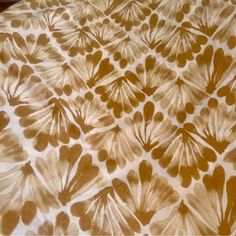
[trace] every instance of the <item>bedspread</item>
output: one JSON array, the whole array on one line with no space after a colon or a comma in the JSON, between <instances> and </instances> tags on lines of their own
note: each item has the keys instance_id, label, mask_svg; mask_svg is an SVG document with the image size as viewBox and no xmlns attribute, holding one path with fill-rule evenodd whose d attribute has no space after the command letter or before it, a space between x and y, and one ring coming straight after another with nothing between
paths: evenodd
<instances>
[{"instance_id":1,"label":"bedspread","mask_svg":"<svg viewBox=\"0 0 236 236\"><path fill-rule=\"evenodd\" d=\"M5 235L200 235L236 235L236 0L22 0L0 14L0 234Z\"/></svg>"}]
</instances>

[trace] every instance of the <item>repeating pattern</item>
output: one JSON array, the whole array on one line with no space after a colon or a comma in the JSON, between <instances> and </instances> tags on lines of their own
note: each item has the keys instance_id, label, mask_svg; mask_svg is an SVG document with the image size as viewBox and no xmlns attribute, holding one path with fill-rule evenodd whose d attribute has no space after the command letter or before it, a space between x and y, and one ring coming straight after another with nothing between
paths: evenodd
<instances>
[{"instance_id":1,"label":"repeating pattern","mask_svg":"<svg viewBox=\"0 0 236 236\"><path fill-rule=\"evenodd\" d=\"M0 234L10 235L236 235L236 0L39 0L23 0L0 14Z\"/></svg>"}]
</instances>

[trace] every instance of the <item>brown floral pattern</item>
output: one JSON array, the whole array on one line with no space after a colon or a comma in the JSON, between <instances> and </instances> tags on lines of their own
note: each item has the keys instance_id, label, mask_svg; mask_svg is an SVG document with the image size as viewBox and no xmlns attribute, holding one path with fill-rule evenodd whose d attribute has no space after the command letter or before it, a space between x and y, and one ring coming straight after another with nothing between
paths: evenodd
<instances>
[{"instance_id":1,"label":"brown floral pattern","mask_svg":"<svg viewBox=\"0 0 236 236\"><path fill-rule=\"evenodd\" d=\"M236 127L236 0L60 0L22 0L0 13L0 235L129 235L236 235Z\"/></svg>"},{"instance_id":2,"label":"brown floral pattern","mask_svg":"<svg viewBox=\"0 0 236 236\"><path fill-rule=\"evenodd\" d=\"M177 74L166 66L166 65L159 62L158 62L154 56L150 55L146 57L145 62L144 64L138 64L136 68L136 74L130 71L126 71L126 75L128 79L129 77L131 82L132 80L136 87L143 91L147 96L149 96L153 95L156 90L163 85L165 85L169 82L177 79Z\"/></svg>"},{"instance_id":3,"label":"brown floral pattern","mask_svg":"<svg viewBox=\"0 0 236 236\"><path fill-rule=\"evenodd\" d=\"M19 141L18 137L8 128L7 127L10 121L10 118L5 111L0 111L0 144L1 142L0 151L1 153L0 158L0 162L19 162L23 161L27 159L27 152L24 151L22 146Z\"/></svg>"},{"instance_id":4,"label":"brown floral pattern","mask_svg":"<svg viewBox=\"0 0 236 236\"><path fill-rule=\"evenodd\" d=\"M143 4L143 3L144 2L139 0L137 1L128 0L128 1L122 4L122 6L120 6L119 11L115 11L111 16L112 19L115 19L116 23L118 23L122 26L124 26L126 30L130 30L133 26L135 26L139 25L141 21L145 20L146 16L148 16L151 12L152 11Z\"/></svg>"},{"instance_id":5,"label":"brown floral pattern","mask_svg":"<svg viewBox=\"0 0 236 236\"><path fill-rule=\"evenodd\" d=\"M178 206L174 207L174 208L170 214L166 219L155 222L150 226L152 235L215 235L214 231L209 227L207 225L204 221L200 220L186 204L182 201Z\"/></svg>"},{"instance_id":6,"label":"brown floral pattern","mask_svg":"<svg viewBox=\"0 0 236 236\"><path fill-rule=\"evenodd\" d=\"M92 93L91 92L87 92L83 97L77 96L74 101L73 99L71 102L71 111L76 122L80 127L83 132L86 133L95 128L101 128L106 127L114 123L114 118L112 115L112 113L107 110L105 105L101 104L99 99L96 99Z\"/></svg>"},{"instance_id":7,"label":"brown floral pattern","mask_svg":"<svg viewBox=\"0 0 236 236\"><path fill-rule=\"evenodd\" d=\"M106 187L92 197L83 201L74 203L71 208L71 211L74 216L79 217L79 224L82 230L86 231L90 231L91 235L109 235L113 234L118 235L134 235L135 232L140 232L140 225L137 220L127 208L119 203L115 195L114 191L112 187ZM113 225L112 221L116 221L117 223Z\"/></svg>"},{"instance_id":8,"label":"brown floral pattern","mask_svg":"<svg viewBox=\"0 0 236 236\"><path fill-rule=\"evenodd\" d=\"M198 6L195 10L195 14L190 17L190 22L187 22L193 27L205 34L209 36L213 35L217 30L222 23L228 19L226 18L230 18L234 11L234 8L232 4L228 4L223 1L218 0L214 2L207 0L209 1L202 1L200 6Z\"/></svg>"},{"instance_id":9,"label":"brown floral pattern","mask_svg":"<svg viewBox=\"0 0 236 236\"><path fill-rule=\"evenodd\" d=\"M200 89L209 93L213 93L225 80L233 77L233 72L235 69L235 63L232 63L232 57L229 55L224 55L224 52L222 48L217 49L214 53L213 46L209 46L205 48L204 53L197 56L196 59L196 63L191 63L189 66L189 70L183 73L184 77L191 83ZM195 78L193 80L193 73Z\"/></svg>"},{"instance_id":10,"label":"brown floral pattern","mask_svg":"<svg viewBox=\"0 0 236 236\"><path fill-rule=\"evenodd\" d=\"M131 129L134 135L134 136L145 151L148 152L150 151L161 142L161 141L166 140L175 132L176 128L176 126L172 125L171 121L169 120L164 120L164 115L160 112L153 113L155 112L155 107L153 103L151 102L147 102L144 106L142 114L141 112L137 112L136 111L132 118L126 118L125 122L127 123L127 124Z\"/></svg>"},{"instance_id":11,"label":"brown floral pattern","mask_svg":"<svg viewBox=\"0 0 236 236\"><path fill-rule=\"evenodd\" d=\"M0 83L3 94L5 98L10 106L16 106L24 104L35 103L40 102L49 98L52 94L47 88L44 84L40 83L41 79L33 74L33 70L30 66L26 65L21 66L21 69L17 64L13 63L15 64L11 64L7 70L0 70L0 74L3 79L2 79Z\"/></svg>"},{"instance_id":12,"label":"brown floral pattern","mask_svg":"<svg viewBox=\"0 0 236 236\"><path fill-rule=\"evenodd\" d=\"M86 140L91 146L92 150L100 151L98 153L100 161L106 161L106 165L109 172L113 172L117 167L117 165L122 168L126 167L125 166L127 161L132 161L143 153L142 152L140 146L133 141L127 134L126 131L121 128L118 125L106 131L101 131L94 134L89 135Z\"/></svg>"},{"instance_id":13,"label":"brown floral pattern","mask_svg":"<svg viewBox=\"0 0 236 236\"><path fill-rule=\"evenodd\" d=\"M198 184L197 183L194 189L194 194L188 194L187 197L189 202L194 210L199 213L206 224L213 230L214 234L219 235L229 235L235 233L236 223L235 225L236 219L235 221L236 213L235 215L236 207L236 200L234 188L236 181L236 176L231 176L230 178L226 178L225 171L221 166L217 166L211 175L204 176L202 185ZM200 196L206 201L198 201L200 200L198 196ZM223 202L223 198L225 198L224 204Z\"/></svg>"},{"instance_id":14,"label":"brown floral pattern","mask_svg":"<svg viewBox=\"0 0 236 236\"><path fill-rule=\"evenodd\" d=\"M31 223L37 214L37 208L44 212L48 212L50 207L55 208L59 208L59 203L58 201L43 184L36 174L31 165L29 161L25 163L16 165L16 166L8 170L1 172L0 178L0 182L1 190L5 193L1 193L0 197L1 203L1 220L2 230L1 228L3 234L10 234L15 228L20 220L21 219L23 223L27 225ZM27 194L27 198L23 198L24 194Z\"/></svg>"},{"instance_id":15,"label":"brown floral pattern","mask_svg":"<svg viewBox=\"0 0 236 236\"><path fill-rule=\"evenodd\" d=\"M92 164L92 156L88 154L81 155L82 150L81 145L77 144L69 148L66 146L61 146L59 153L59 158L53 150L48 153L45 159L43 158L37 158L36 163L36 167L39 172L43 177L45 181L51 190L61 203L63 205L65 205L77 196L88 190L98 181L98 177L99 171L98 167ZM77 166L75 173L71 170ZM78 159L80 161L77 163Z\"/></svg>"},{"instance_id":16,"label":"brown floral pattern","mask_svg":"<svg viewBox=\"0 0 236 236\"><path fill-rule=\"evenodd\" d=\"M127 64L132 64L136 61L134 60L141 58L142 55L148 52L148 51L147 47L146 47L137 41L136 41L132 39L129 36L124 39L123 39L118 43L112 44L107 47L107 49L113 56L115 60L119 61L119 64L121 68L123 68L127 66Z\"/></svg>"},{"instance_id":17,"label":"brown floral pattern","mask_svg":"<svg viewBox=\"0 0 236 236\"><path fill-rule=\"evenodd\" d=\"M73 121L69 119L66 109L68 105L64 99L52 97L46 104L37 106L29 105L23 105L16 108L15 114L20 117L20 125L25 128L24 133L25 137L30 139L34 139L34 145L35 149L41 151L45 149L49 144L54 147L58 146L59 142L66 144L71 139L75 139L79 138L80 134L80 130Z\"/></svg>"},{"instance_id":18,"label":"brown floral pattern","mask_svg":"<svg viewBox=\"0 0 236 236\"><path fill-rule=\"evenodd\" d=\"M203 144L194 136L188 131L188 127L184 127L176 130L174 134L172 134L166 142L160 144L152 150L152 159L158 159L161 166L167 169L168 174L171 176L175 176L180 175L182 182L182 186L187 187L190 185L192 178L198 179L200 178L199 171L207 171L209 166L208 162L216 162L216 153L210 148Z\"/></svg>"},{"instance_id":19,"label":"brown floral pattern","mask_svg":"<svg viewBox=\"0 0 236 236\"><path fill-rule=\"evenodd\" d=\"M178 200L178 194L168 184L166 179L155 174L151 172L153 172L151 164L146 161L142 161L139 166L139 171L138 173L131 169L127 175L128 185L124 182L117 178L113 179L113 186L116 192L122 200L124 202L125 202L130 209L143 225L147 225L155 214L159 210L172 204Z\"/></svg>"},{"instance_id":20,"label":"brown floral pattern","mask_svg":"<svg viewBox=\"0 0 236 236\"><path fill-rule=\"evenodd\" d=\"M15 32L13 34L9 36L11 39L11 46L9 49L10 54L13 58L22 62L25 63L30 62L28 63L36 64L44 62L48 62L63 61L64 57L57 53L56 49L50 44L50 40L48 36L44 33L43 33L38 36L34 35L35 34L30 34L25 37L21 36L19 33Z\"/></svg>"},{"instance_id":21,"label":"brown floral pattern","mask_svg":"<svg viewBox=\"0 0 236 236\"><path fill-rule=\"evenodd\" d=\"M231 176L230 178L226 178L225 171L222 166L217 166L211 175L205 175L203 178L203 184L197 183L194 188L194 194L191 193L187 194L187 202L185 203L182 201L179 206L175 207L167 218L161 221L159 220L152 225L151 226L151 231L153 235L225 235L230 235L235 233L236 222L235 219L235 203L236 199L234 191L236 176ZM222 201L224 197L226 201Z\"/></svg>"},{"instance_id":22,"label":"brown floral pattern","mask_svg":"<svg viewBox=\"0 0 236 236\"><path fill-rule=\"evenodd\" d=\"M53 35L61 46L62 50L64 50L68 51L69 55L72 57L76 56L78 53L84 56L86 52L92 52L94 48L97 49L99 48L99 44L90 35L91 31L89 27L88 26L76 27L78 26L74 23L70 21L64 23L59 25L55 25L56 29L54 29ZM70 35L70 37L67 36Z\"/></svg>"},{"instance_id":23,"label":"brown floral pattern","mask_svg":"<svg viewBox=\"0 0 236 236\"><path fill-rule=\"evenodd\" d=\"M229 109L223 104L219 104L217 100L213 98L208 101L208 108L203 108L200 113L201 116L196 116L193 121L194 125L190 124L186 124L188 127L189 131L194 133L200 136L202 140L203 140L210 145L217 151L222 154L226 148L233 142L235 141L236 135L236 125L235 120L236 116L235 111ZM208 127L210 123L212 128L211 131Z\"/></svg>"},{"instance_id":24,"label":"brown floral pattern","mask_svg":"<svg viewBox=\"0 0 236 236\"><path fill-rule=\"evenodd\" d=\"M37 231L36 232L32 231L27 231L26 234L27 236L32 235L36 236L37 235L77 235L79 234L79 230L77 225L75 223L71 223L71 221L69 217L66 213L62 211L56 216L55 221L53 224L49 219L45 220L42 224L40 224Z\"/></svg>"}]
</instances>

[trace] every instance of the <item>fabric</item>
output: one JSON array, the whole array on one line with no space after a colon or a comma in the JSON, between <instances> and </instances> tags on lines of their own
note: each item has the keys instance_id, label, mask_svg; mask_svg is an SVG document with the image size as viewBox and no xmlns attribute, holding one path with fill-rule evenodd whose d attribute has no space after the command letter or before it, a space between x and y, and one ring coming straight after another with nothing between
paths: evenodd
<instances>
[{"instance_id":1,"label":"fabric","mask_svg":"<svg viewBox=\"0 0 236 236\"><path fill-rule=\"evenodd\" d=\"M14 5L0 14L0 233L4 235L231 235L236 235L236 47L236 0L26 0Z\"/></svg>"}]
</instances>

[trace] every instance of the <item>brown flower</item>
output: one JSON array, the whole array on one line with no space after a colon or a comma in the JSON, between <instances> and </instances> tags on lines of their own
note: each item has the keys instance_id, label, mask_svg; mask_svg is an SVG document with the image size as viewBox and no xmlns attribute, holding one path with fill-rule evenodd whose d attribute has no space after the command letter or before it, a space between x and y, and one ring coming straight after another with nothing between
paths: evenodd
<instances>
[{"instance_id":1,"label":"brown flower","mask_svg":"<svg viewBox=\"0 0 236 236\"><path fill-rule=\"evenodd\" d=\"M90 28L87 26L79 27L78 28L76 24L71 21L65 21L65 22L55 26L54 27L53 37L55 37L57 41L61 46L61 49L68 52L71 57L72 57L76 56L79 52L79 54L84 55L88 53L91 53L94 48L98 49L99 45L96 40L94 40L91 34Z\"/></svg>"},{"instance_id":2,"label":"brown flower","mask_svg":"<svg viewBox=\"0 0 236 236\"><path fill-rule=\"evenodd\" d=\"M17 60L19 60L25 63L37 64L43 62L47 62L63 61L64 59L51 44L50 41L49 37L44 33L40 34L38 37L33 34L30 34L25 37L16 32L15 31L12 35L13 40L11 45L12 47L11 56Z\"/></svg>"},{"instance_id":3,"label":"brown flower","mask_svg":"<svg viewBox=\"0 0 236 236\"><path fill-rule=\"evenodd\" d=\"M195 33L191 28L186 27L184 23L180 26L175 26L174 30L173 27L169 33L167 32L171 29L169 25L164 26L164 30L166 30L165 34L162 35L161 40L161 41L156 48L156 52L160 53L163 57L166 57L169 62L171 62L176 61L178 66L183 68L188 60L193 60L195 54L199 52L201 50L201 46L207 43L207 39L205 35Z\"/></svg>"},{"instance_id":4,"label":"brown flower","mask_svg":"<svg viewBox=\"0 0 236 236\"><path fill-rule=\"evenodd\" d=\"M124 38L117 43L117 42L110 44L105 48L113 55L114 59L119 61L120 67L123 68L127 66L127 64L131 64L130 65L134 63L136 59L140 59L142 56L144 54L148 52L148 48L144 45L135 40L128 36L129 37Z\"/></svg>"},{"instance_id":5,"label":"brown flower","mask_svg":"<svg viewBox=\"0 0 236 236\"><path fill-rule=\"evenodd\" d=\"M117 165L121 168L125 166L127 161L131 161L138 156L140 156L142 152L140 147L129 137L125 131L118 126L108 130L97 132L94 134L89 135L86 139L86 142L90 144L92 150L99 151L99 159L102 161L106 161L108 172L112 172L116 169Z\"/></svg>"},{"instance_id":6,"label":"brown flower","mask_svg":"<svg viewBox=\"0 0 236 236\"><path fill-rule=\"evenodd\" d=\"M235 194L236 176L232 176L226 179L224 168L218 165L213 171L212 175L205 175L203 179L203 184L197 183L194 188L194 194L187 194L187 198L190 205L201 217L201 218L209 228L213 231L215 235L228 235L235 234L236 230L236 198Z\"/></svg>"},{"instance_id":7,"label":"brown flower","mask_svg":"<svg viewBox=\"0 0 236 236\"><path fill-rule=\"evenodd\" d=\"M0 196L0 205L1 227L0 232L7 235L12 233L21 218L22 222L27 225L30 224L35 217L37 213L37 207L43 212L48 212L50 207L55 208L59 208L59 202L49 191L43 184L36 174L31 165L29 161L26 163L21 163L10 169L9 170L1 171L0 176L0 187L1 191Z\"/></svg>"},{"instance_id":8,"label":"brown flower","mask_svg":"<svg viewBox=\"0 0 236 236\"><path fill-rule=\"evenodd\" d=\"M232 63L233 61L231 55L225 55L224 51L221 47L215 51L211 45L210 45L205 48L204 52L196 57L196 63L194 62L190 63L187 71L183 73L184 77L189 84L201 90L201 91L205 91L210 94L212 94L224 81L234 77L234 72L233 72L236 68L236 63Z\"/></svg>"},{"instance_id":9,"label":"brown flower","mask_svg":"<svg viewBox=\"0 0 236 236\"><path fill-rule=\"evenodd\" d=\"M132 169L128 172L127 177L128 184L122 181L118 178L116 178L112 181L114 189L121 199L126 205L130 209L143 225L147 225L155 214L160 210L174 203L178 200L178 195L168 183L164 177L159 176L155 173L153 173L153 169L151 165L148 161L142 161L139 166L139 170L138 172Z\"/></svg>"},{"instance_id":10,"label":"brown flower","mask_svg":"<svg viewBox=\"0 0 236 236\"><path fill-rule=\"evenodd\" d=\"M96 88L95 91L98 94L100 94L100 98L102 102L107 102L107 108L112 109L115 116L116 117L121 117L121 114L124 110L124 112L129 113L133 110L133 108L138 106L140 102L143 102L145 98L145 95L134 85L138 83L138 79L127 76L119 76L121 77L116 77L112 80L107 82L106 84L104 83Z\"/></svg>"},{"instance_id":11,"label":"brown flower","mask_svg":"<svg viewBox=\"0 0 236 236\"><path fill-rule=\"evenodd\" d=\"M188 187L191 183L192 178L199 179L200 177L199 171L208 171L208 162L212 162L216 161L216 155L214 151L203 144L191 134L188 130L188 125L184 125L184 128L178 128L169 138L152 150L152 155L153 159L159 159L159 162L162 167L167 168L167 172L172 176L177 176L178 174L181 178L181 182L183 187Z\"/></svg>"},{"instance_id":12,"label":"brown flower","mask_svg":"<svg viewBox=\"0 0 236 236\"><path fill-rule=\"evenodd\" d=\"M9 115L4 111L0 111L0 162L4 163L15 163L20 162L26 160L26 159L28 155L23 148L17 136L18 135L13 134L11 130L7 127L9 123L10 119Z\"/></svg>"},{"instance_id":13,"label":"brown flower","mask_svg":"<svg viewBox=\"0 0 236 236\"><path fill-rule=\"evenodd\" d=\"M78 127L71 121L68 115L68 111L65 109L68 107L68 103L64 99L54 97L50 99L47 103L34 105L33 104L25 105L20 106L15 109L15 114L20 117L20 125L25 128L24 133L25 137L29 138L34 140L34 148L39 151L44 150L49 144L55 147L61 142L65 144L69 142L70 139L78 139L80 136L80 131Z\"/></svg>"},{"instance_id":14,"label":"brown flower","mask_svg":"<svg viewBox=\"0 0 236 236\"><path fill-rule=\"evenodd\" d=\"M95 187L95 184L99 184L100 179L99 174L99 168L92 163L92 156L88 154L81 155L82 151L81 145L77 144L70 147L62 146L59 151L59 158L54 150L52 150L47 154L46 158L37 158L36 163L36 167L39 172L42 176L53 194L58 198L62 205L66 205L73 199L79 196L83 193L87 191L91 191L91 187Z\"/></svg>"},{"instance_id":15,"label":"brown flower","mask_svg":"<svg viewBox=\"0 0 236 236\"><path fill-rule=\"evenodd\" d=\"M181 203L172 210L168 217L167 217L163 220L158 220L153 223L150 227L150 228L152 235L179 235L177 236L184 235L214 235L214 231L203 221L192 211L190 207L189 207L182 201Z\"/></svg>"},{"instance_id":16,"label":"brown flower","mask_svg":"<svg viewBox=\"0 0 236 236\"><path fill-rule=\"evenodd\" d=\"M145 19L149 14L150 16L151 11L148 7L143 4L143 1L139 0L135 1L129 0L126 2L121 2L123 3L122 6L120 6L119 10L114 12L111 16L111 18L115 19L116 23L119 23L122 27L124 26L127 31L132 30L130 29L134 26L138 26L139 25L141 21L145 20Z\"/></svg>"},{"instance_id":17,"label":"brown flower","mask_svg":"<svg viewBox=\"0 0 236 236\"><path fill-rule=\"evenodd\" d=\"M38 226L38 231L36 232L29 230L31 231L27 231L25 235L28 236L32 236L55 235L79 235L79 231L78 227L75 223L71 222L71 220L68 215L64 212L63 211L58 214L57 215L53 223L51 220L53 219L46 219L43 223Z\"/></svg>"},{"instance_id":18,"label":"brown flower","mask_svg":"<svg viewBox=\"0 0 236 236\"><path fill-rule=\"evenodd\" d=\"M159 87L164 86L169 82L177 79L177 74L166 66L166 65L161 63L157 61L155 57L151 55L150 55L146 57L145 62L144 64L138 64L136 68L136 74L130 71L127 71L125 75L131 80L129 81L134 81L135 86L144 92L146 95L151 96Z\"/></svg>"},{"instance_id":19,"label":"brown flower","mask_svg":"<svg viewBox=\"0 0 236 236\"><path fill-rule=\"evenodd\" d=\"M201 4L196 8L194 13L190 16L188 24L193 28L200 31L205 34L209 36L212 36L224 22L228 20L228 18L231 18L234 11L234 7L230 4L225 3L224 1L216 0L213 2L209 0L205 0L207 1L201 1Z\"/></svg>"},{"instance_id":20,"label":"brown flower","mask_svg":"<svg viewBox=\"0 0 236 236\"><path fill-rule=\"evenodd\" d=\"M153 97L154 101L159 101L162 109L166 109L167 110L170 117L174 117L176 116L178 121L182 123L185 121L187 113L190 114L194 113L195 105L199 105L203 102L202 101L206 96L205 92L195 87L188 83L188 81L180 78L177 78L179 79L169 81L165 84L156 89L156 90Z\"/></svg>"},{"instance_id":21,"label":"brown flower","mask_svg":"<svg viewBox=\"0 0 236 236\"><path fill-rule=\"evenodd\" d=\"M218 153L222 154L229 145L235 141L236 137L236 115L235 111L230 109L224 104L218 103L217 99L211 98L208 103L208 107L201 109L199 116L195 116L193 120L193 124L187 124L186 126L188 130L192 133L197 135L203 140L215 149Z\"/></svg>"},{"instance_id":22,"label":"brown flower","mask_svg":"<svg viewBox=\"0 0 236 236\"><path fill-rule=\"evenodd\" d=\"M33 70L30 66L26 65L22 65L20 68L16 63L11 64L7 70L3 69L0 69L0 75L3 79L0 80L0 87L6 99L11 106L16 106L24 104L35 103L43 102L53 95L52 94L45 85L41 83L41 79L33 74Z\"/></svg>"},{"instance_id":23,"label":"brown flower","mask_svg":"<svg viewBox=\"0 0 236 236\"><path fill-rule=\"evenodd\" d=\"M84 231L89 231L91 235L134 235L135 232L140 233L140 227L139 223L126 207L120 204L116 197L116 196L112 187L106 187L90 198L80 202L74 203L71 208L71 213L75 216L80 218L79 220L80 228Z\"/></svg>"},{"instance_id":24,"label":"brown flower","mask_svg":"<svg viewBox=\"0 0 236 236\"><path fill-rule=\"evenodd\" d=\"M172 135L176 129L176 127L172 125L172 122L168 119L164 119L164 115L160 112L156 112L155 114L155 106L152 102L148 102L144 104L143 112L138 111L134 113L133 118L127 117L125 120L126 124L128 125L132 132L134 136L140 144L145 151L148 152L150 151L161 142L162 142L172 136Z\"/></svg>"},{"instance_id":25,"label":"brown flower","mask_svg":"<svg viewBox=\"0 0 236 236\"><path fill-rule=\"evenodd\" d=\"M114 123L114 118L109 110L107 110L105 105L100 102L100 100L95 97L94 96L91 92L87 92L84 96L84 97L79 96L74 99L75 100L70 100L70 102L71 112L75 121L80 127L84 133L86 133L95 128L101 128L106 127Z\"/></svg>"}]
</instances>

